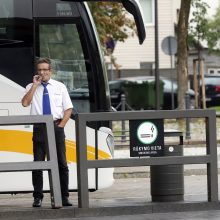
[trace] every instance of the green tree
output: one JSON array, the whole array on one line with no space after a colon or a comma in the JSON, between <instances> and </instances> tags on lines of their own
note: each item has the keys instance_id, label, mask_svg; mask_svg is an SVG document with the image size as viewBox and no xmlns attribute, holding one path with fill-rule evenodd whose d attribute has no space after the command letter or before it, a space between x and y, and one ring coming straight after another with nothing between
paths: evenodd
<instances>
[{"instance_id":1,"label":"green tree","mask_svg":"<svg viewBox=\"0 0 220 220\"><path fill-rule=\"evenodd\" d=\"M220 55L220 49L219 45L220 35L220 30L219 26L220 22L220 7L218 7L215 14L212 18L208 18L205 16L207 13L207 8L209 8L209 5L205 2L201 0L193 0L193 4L196 9L197 9L193 14L194 18L189 22L196 24L197 25L190 25L189 36L189 45L191 45L201 47L199 44L200 41L204 40L206 41L208 45L208 49L210 53L214 53L218 55Z\"/></svg>"},{"instance_id":2,"label":"green tree","mask_svg":"<svg viewBox=\"0 0 220 220\"><path fill-rule=\"evenodd\" d=\"M201 52L203 49L202 42L207 39L208 34L209 36L208 20L206 14L207 16L207 11L209 7L209 5L203 0L192 0L192 8L193 6L192 19L190 20L189 31L188 42L189 46L197 49L198 53L198 60L197 64L198 70L197 76L200 76L197 78L198 82L194 82L194 86L198 86L194 88L196 93L195 100L195 107L197 108L201 105L200 101L202 100L203 105L202 103L203 108L205 108L205 95L204 91L205 91L203 80L202 81L202 91L203 91L199 96L197 95L199 91L200 92L199 86L200 88L200 78L202 79L203 78L201 74L204 72L201 68L201 62L203 62L201 58Z\"/></svg>"},{"instance_id":3,"label":"green tree","mask_svg":"<svg viewBox=\"0 0 220 220\"><path fill-rule=\"evenodd\" d=\"M219 45L220 35L220 7L218 7L216 13L213 17L213 18L208 20L207 29L207 34L206 38L208 45L209 51L217 54L220 55L220 49Z\"/></svg>"},{"instance_id":4,"label":"green tree","mask_svg":"<svg viewBox=\"0 0 220 220\"><path fill-rule=\"evenodd\" d=\"M208 42L211 37L210 32L209 22L206 16L209 5L203 0L181 0L181 4L177 31L178 41L177 63L178 79L179 86L178 95L178 105L179 109L185 109L185 94L188 88L188 46L195 46L198 50L198 56L200 59L200 52L202 48L201 45L201 41L205 40ZM194 9L192 13L192 18L189 22L189 17L191 6Z\"/></svg>"},{"instance_id":5,"label":"green tree","mask_svg":"<svg viewBox=\"0 0 220 220\"><path fill-rule=\"evenodd\" d=\"M188 40L189 45L194 45L192 46L200 47L200 41L206 40L209 33L208 20L206 16L207 14L207 10L209 7L209 5L203 0L192 0L191 6L193 7L192 18L190 21L189 29L189 33Z\"/></svg>"}]
</instances>

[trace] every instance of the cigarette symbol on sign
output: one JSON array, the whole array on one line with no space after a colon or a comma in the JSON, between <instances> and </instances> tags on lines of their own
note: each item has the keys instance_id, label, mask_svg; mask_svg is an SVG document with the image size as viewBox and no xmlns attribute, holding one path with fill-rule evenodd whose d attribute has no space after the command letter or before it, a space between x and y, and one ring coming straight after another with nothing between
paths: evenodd
<instances>
[{"instance_id":1,"label":"cigarette symbol on sign","mask_svg":"<svg viewBox=\"0 0 220 220\"><path fill-rule=\"evenodd\" d=\"M149 144L154 142L156 139L158 135L157 127L156 127L154 123L150 122L144 122L140 125L139 126L137 130L137 136L140 141L145 144Z\"/></svg>"},{"instance_id":2,"label":"cigarette symbol on sign","mask_svg":"<svg viewBox=\"0 0 220 220\"><path fill-rule=\"evenodd\" d=\"M154 127L152 126L151 128L152 134L141 134L140 137L143 138L148 138L153 137L153 135Z\"/></svg>"},{"instance_id":3,"label":"cigarette symbol on sign","mask_svg":"<svg viewBox=\"0 0 220 220\"><path fill-rule=\"evenodd\" d=\"M139 137L144 138L153 137L153 134L141 134L141 136Z\"/></svg>"},{"instance_id":4,"label":"cigarette symbol on sign","mask_svg":"<svg viewBox=\"0 0 220 220\"><path fill-rule=\"evenodd\" d=\"M153 125L151 128L152 134L154 130L154 129Z\"/></svg>"}]
</instances>

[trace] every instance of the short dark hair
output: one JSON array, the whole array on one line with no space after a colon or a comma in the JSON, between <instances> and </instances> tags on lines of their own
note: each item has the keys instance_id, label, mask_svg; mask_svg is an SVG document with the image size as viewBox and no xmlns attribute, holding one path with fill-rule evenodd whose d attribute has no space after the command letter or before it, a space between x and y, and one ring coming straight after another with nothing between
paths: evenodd
<instances>
[{"instance_id":1,"label":"short dark hair","mask_svg":"<svg viewBox=\"0 0 220 220\"><path fill-rule=\"evenodd\" d=\"M49 68L51 69L52 68L51 61L49 58L45 57L46 58L39 58L36 63L37 67L39 65L37 64L45 63L49 64Z\"/></svg>"}]
</instances>

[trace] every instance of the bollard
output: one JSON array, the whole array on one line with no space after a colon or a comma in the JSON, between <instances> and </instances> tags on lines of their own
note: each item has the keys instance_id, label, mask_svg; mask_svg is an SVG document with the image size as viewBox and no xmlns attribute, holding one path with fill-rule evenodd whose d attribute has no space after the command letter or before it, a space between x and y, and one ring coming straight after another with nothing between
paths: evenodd
<instances>
[{"instance_id":1,"label":"bollard","mask_svg":"<svg viewBox=\"0 0 220 220\"><path fill-rule=\"evenodd\" d=\"M190 132L191 134L190 129L190 118L186 118L186 134L185 138L187 139L191 139L191 137ZM190 109L190 97L188 93L186 93L185 96L185 103L186 109Z\"/></svg>"},{"instance_id":2,"label":"bollard","mask_svg":"<svg viewBox=\"0 0 220 220\"><path fill-rule=\"evenodd\" d=\"M121 94L121 111L125 111L126 109L126 98L124 94ZM125 130L125 122L123 119L121 123L121 128L122 132L121 141L126 141Z\"/></svg>"},{"instance_id":3,"label":"bollard","mask_svg":"<svg viewBox=\"0 0 220 220\"><path fill-rule=\"evenodd\" d=\"M184 199L184 172L183 165L177 165L173 164L175 165L160 165L152 166L150 167L151 179L151 190L152 202L168 202L183 201ZM180 141L178 145L165 145L164 148L163 156L183 156L183 136L182 132L178 132L178 134ZM172 131L169 135L169 137L176 136Z\"/></svg>"}]
</instances>

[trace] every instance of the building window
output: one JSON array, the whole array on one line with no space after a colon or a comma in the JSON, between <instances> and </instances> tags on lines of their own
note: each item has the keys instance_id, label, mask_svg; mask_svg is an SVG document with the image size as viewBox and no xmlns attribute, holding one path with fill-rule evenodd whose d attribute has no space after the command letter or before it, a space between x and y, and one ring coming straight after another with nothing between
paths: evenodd
<instances>
[{"instance_id":1,"label":"building window","mask_svg":"<svg viewBox=\"0 0 220 220\"><path fill-rule=\"evenodd\" d=\"M215 74L215 71L213 69L209 69L209 74Z\"/></svg>"},{"instance_id":2,"label":"building window","mask_svg":"<svg viewBox=\"0 0 220 220\"><path fill-rule=\"evenodd\" d=\"M220 69L218 68L208 68L207 72L208 72L209 75L220 75Z\"/></svg>"},{"instance_id":3,"label":"building window","mask_svg":"<svg viewBox=\"0 0 220 220\"><path fill-rule=\"evenodd\" d=\"M152 0L139 0L140 3L142 8L144 19L145 24L150 25L152 25L154 22L154 1Z\"/></svg>"}]
</instances>

